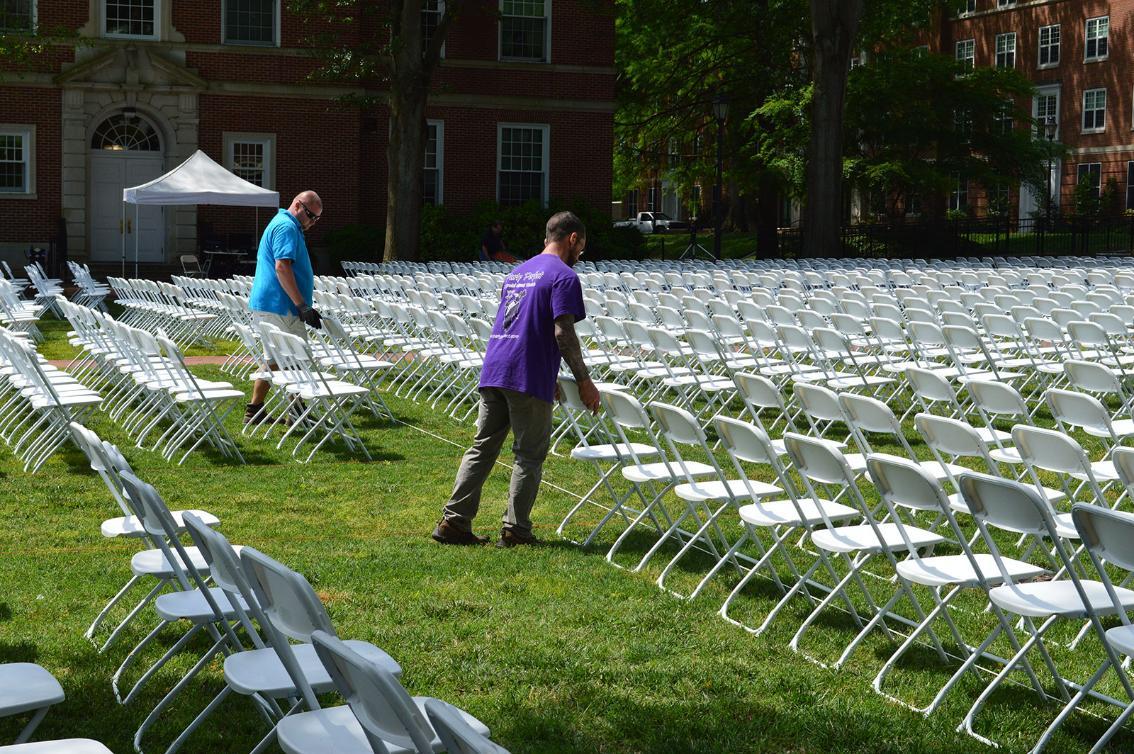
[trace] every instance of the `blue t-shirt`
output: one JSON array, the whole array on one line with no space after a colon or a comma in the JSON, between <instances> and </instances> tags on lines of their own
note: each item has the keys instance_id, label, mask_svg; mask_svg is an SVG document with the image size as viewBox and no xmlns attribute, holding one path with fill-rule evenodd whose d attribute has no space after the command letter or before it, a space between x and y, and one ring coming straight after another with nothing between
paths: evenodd
<instances>
[{"instance_id":1,"label":"blue t-shirt","mask_svg":"<svg viewBox=\"0 0 1134 754\"><path fill-rule=\"evenodd\" d=\"M249 309L281 315L298 315L298 310L282 287L276 275L275 264L278 260L291 260L293 272L298 289L309 307L313 302L313 270L301 227L297 219L285 209L281 209L266 227L259 244L255 274L249 301Z\"/></svg>"},{"instance_id":2,"label":"blue t-shirt","mask_svg":"<svg viewBox=\"0 0 1134 754\"><path fill-rule=\"evenodd\" d=\"M553 254L539 254L517 267L505 278L502 288L501 301L485 356L479 383L480 387L498 387L524 393L549 402L553 401L561 356L554 334L554 320L561 315L572 314L577 322L586 316L579 278L571 268Z\"/></svg>"}]
</instances>

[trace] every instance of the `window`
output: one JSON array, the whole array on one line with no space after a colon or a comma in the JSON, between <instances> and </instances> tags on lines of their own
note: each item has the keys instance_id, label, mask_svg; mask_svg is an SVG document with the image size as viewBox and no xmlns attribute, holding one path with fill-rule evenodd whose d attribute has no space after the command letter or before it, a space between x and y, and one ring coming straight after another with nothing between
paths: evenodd
<instances>
[{"instance_id":1,"label":"window","mask_svg":"<svg viewBox=\"0 0 1134 754\"><path fill-rule=\"evenodd\" d=\"M1045 127L1048 122L1058 124L1058 93L1038 93L1033 100L1033 114L1036 124L1035 138L1047 140Z\"/></svg>"},{"instance_id":2,"label":"window","mask_svg":"<svg viewBox=\"0 0 1134 754\"><path fill-rule=\"evenodd\" d=\"M0 31L11 32L29 32L34 29L35 21L35 10L33 0L0 0Z\"/></svg>"},{"instance_id":3,"label":"window","mask_svg":"<svg viewBox=\"0 0 1134 754\"><path fill-rule=\"evenodd\" d=\"M680 159L679 142L677 137L669 137L667 141L667 154L668 166L671 168L675 168L680 166Z\"/></svg>"},{"instance_id":4,"label":"window","mask_svg":"<svg viewBox=\"0 0 1134 754\"><path fill-rule=\"evenodd\" d=\"M975 39L957 41L956 46L956 59L962 66L963 70L972 70L975 66Z\"/></svg>"},{"instance_id":5,"label":"window","mask_svg":"<svg viewBox=\"0 0 1134 754\"><path fill-rule=\"evenodd\" d=\"M518 205L530 200L536 200L543 204L547 202L549 129L547 125L499 124L498 129L498 202L503 205Z\"/></svg>"},{"instance_id":6,"label":"window","mask_svg":"<svg viewBox=\"0 0 1134 754\"><path fill-rule=\"evenodd\" d=\"M224 133L225 157L225 166L240 178L263 188L274 188L274 150L275 138L274 134Z\"/></svg>"},{"instance_id":7,"label":"window","mask_svg":"<svg viewBox=\"0 0 1134 754\"><path fill-rule=\"evenodd\" d=\"M278 44L279 0L224 0L223 25L222 37L225 44L272 45Z\"/></svg>"},{"instance_id":8,"label":"window","mask_svg":"<svg viewBox=\"0 0 1134 754\"><path fill-rule=\"evenodd\" d=\"M104 34L109 37L135 37L157 39L159 29L158 0L104 0Z\"/></svg>"},{"instance_id":9,"label":"window","mask_svg":"<svg viewBox=\"0 0 1134 754\"><path fill-rule=\"evenodd\" d=\"M1016 33L1005 33L996 35L996 68L1015 68L1016 44Z\"/></svg>"},{"instance_id":10,"label":"window","mask_svg":"<svg viewBox=\"0 0 1134 754\"><path fill-rule=\"evenodd\" d=\"M1008 135L1013 131L1014 125L1014 117L1015 103L1011 100L1007 100L1003 106L994 113L994 133L1002 135Z\"/></svg>"},{"instance_id":11,"label":"window","mask_svg":"<svg viewBox=\"0 0 1134 754\"><path fill-rule=\"evenodd\" d=\"M703 148L703 135L699 132L694 134L692 146L692 153L695 158L701 155Z\"/></svg>"},{"instance_id":12,"label":"window","mask_svg":"<svg viewBox=\"0 0 1134 754\"><path fill-rule=\"evenodd\" d=\"M1060 52L1061 34L1060 25L1053 25L1039 28L1039 67L1057 66L1060 61Z\"/></svg>"},{"instance_id":13,"label":"window","mask_svg":"<svg viewBox=\"0 0 1134 754\"><path fill-rule=\"evenodd\" d=\"M1085 61L1106 59L1108 53L1109 23L1109 16L1087 19L1086 26L1086 42Z\"/></svg>"},{"instance_id":14,"label":"window","mask_svg":"<svg viewBox=\"0 0 1134 754\"><path fill-rule=\"evenodd\" d=\"M444 0L423 0L421 14L422 36L422 46L423 52L427 49L433 38L445 10L445 5ZM441 47L443 52L444 46Z\"/></svg>"},{"instance_id":15,"label":"window","mask_svg":"<svg viewBox=\"0 0 1134 754\"><path fill-rule=\"evenodd\" d=\"M161 147L159 136L153 126L147 121L138 117L136 113L119 112L109 117L101 123L92 135L91 148L97 150L120 151L160 151Z\"/></svg>"},{"instance_id":16,"label":"window","mask_svg":"<svg viewBox=\"0 0 1134 754\"><path fill-rule=\"evenodd\" d=\"M958 109L953 112L955 130L959 138L965 141L971 138L973 127L973 120L971 111L967 109Z\"/></svg>"},{"instance_id":17,"label":"window","mask_svg":"<svg viewBox=\"0 0 1134 754\"><path fill-rule=\"evenodd\" d=\"M849 66L850 70L852 70L863 65L863 59L861 54L854 54L850 59Z\"/></svg>"},{"instance_id":18,"label":"window","mask_svg":"<svg viewBox=\"0 0 1134 754\"><path fill-rule=\"evenodd\" d=\"M444 122L437 120L428 120L427 125L424 164L424 174L423 203L437 205L443 205L443 166Z\"/></svg>"},{"instance_id":19,"label":"window","mask_svg":"<svg viewBox=\"0 0 1134 754\"><path fill-rule=\"evenodd\" d=\"M539 62L550 62L550 27L548 10L551 0L501 0L500 45L501 58L507 60L521 60Z\"/></svg>"},{"instance_id":20,"label":"window","mask_svg":"<svg viewBox=\"0 0 1134 754\"><path fill-rule=\"evenodd\" d=\"M1086 132L1100 132L1105 130L1106 97L1107 93L1105 89L1092 89L1084 91L1083 99L1083 112L1082 129Z\"/></svg>"},{"instance_id":21,"label":"window","mask_svg":"<svg viewBox=\"0 0 1134 754\"><path fill-rule=\"evenodd\" d=\"M700 184L693 184L691 191L690 213L694 218L702 216L701 205L702 207L702 190Z\"/></svg>"},{"instance_id":22,"label":"window","mask_svg":"<svg viewBox=\"0 0 1134 754\"><path fill-rule=\"evenodd\" d=\"M653 184L649 186L647 194L647 211L653 212L657 211L657 186Z\"/></svg>"},{"instance_id":23,"label":"window","mask_svg":"<svg viewBox=\"0 0 1134 754\"><path fill-rule=\"evenodd\" d=\"M638 189L635 189L628 192L626 201L627 215L629 217L636 217L638 211L639 193Z\"/></svg>"},{"instance_id":24,"label":"window","mask_svg":"<svg viewBox=\"0 0 1134 754\"><path fill-rule=\"evenodd\" d=\"M997 8L1005 8L1014 6L1016 4L1016 0L997 0Z\"/></svg>"},{"instance_id":25,"label":"window","mask_svg":"<svg viewBox=\"0 0 1134 754\"><path fill-rule=\"evenodd\" d=\"M1101 196L1101 163L1082 163L1077 166L1077 183L1088 182L1093 190L1096 197Z\"/></svg>"},{"instance_id":26,"label":"window","mask_svg":"<svg viewBox=\"0 0 1134 754\"><path fill-rule=\"evenodd\" d=\"M1130 210L1134 210L1134 161L1128 162L1127 173L1126 200L1125 209Z\"/></svg>"},{"instance_id":27,"label":"window","mask_svg":"<svg viewBox=\"0 0 1134 754\"><path fill-rule=\"evenodd\" d=\"M34 126L12 126L0 125L0 194L34 195L34 185L33 157L34 153Z\"/></svg>"},{"instance_id":28,"label":"window","mask_svg":"<svg viewBox=\"0 0 1134 754\"><path fill-rule=\"evenodd\" d=\"M955 211L967 211L968 207L968 183L966 179L959 176L950 194L949 203L949 209Z\"/></svg>"},{"instance_id":29,"label":"window","mask_svg":"<svg viewBox=\"0 0 1134 754\"><path fill-rule=\"evenodd\" d=\"M965 2L962 10L962 14L971 14L976 12L977 6L977 0L965 0Z\"/></svg>"}]
</instances>

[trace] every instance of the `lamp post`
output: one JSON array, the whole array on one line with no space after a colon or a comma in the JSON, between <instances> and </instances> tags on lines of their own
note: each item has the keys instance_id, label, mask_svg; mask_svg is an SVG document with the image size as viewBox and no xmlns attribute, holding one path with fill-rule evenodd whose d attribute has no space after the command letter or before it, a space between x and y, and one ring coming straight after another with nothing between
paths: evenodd
<instances>
[{"instance_id":1,"label":"lamp post","mask_svg":"<svg viewBox=\"0 0 1134 754\"><path fill-rule=\"evenodd\" d=\"M714 233L714 257L718 262L721 258L721 250L723 218L721 203L723 165L722 160L722 149L724 137L724 127L729 105L727 98L719 92L714 98L712 105L713 114L717 122L716 177L713 192Z\"/></svg>"},{"instance_id":2,"label":"lamp post","mask_svg":"<svg viewBox=\"0 0 1134 754\"><path fill-rule=\"evenodd\" d=\"M1054 151L1053 144L1058 128L1056 120L1054 116L1050 116L1045 119L1044 129L1044 133L1048 143L1048 171L1046 183L1047 185L1047 206L1045 227L1050 231L1052 222L1052 215L1055 187L1052 177L1054 160Z\"/></svg>"}]
</instances>

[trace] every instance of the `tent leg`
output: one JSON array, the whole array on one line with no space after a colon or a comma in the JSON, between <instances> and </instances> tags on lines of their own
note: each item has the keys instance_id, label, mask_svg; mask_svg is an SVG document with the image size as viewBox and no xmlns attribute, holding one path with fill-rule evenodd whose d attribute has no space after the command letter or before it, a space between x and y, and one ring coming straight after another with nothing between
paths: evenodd
<instances>
[{"instance_id":1,"label":"tent leg","mask_svg":"<svg viewBox=\"0 0 1134 754\"><path fill-rule=\"evenodd\" d=\"M134 224L135 246L135 278L139 278L139 239L140 235L139 220L139 205L135 203L135 220Z\"/></svg>"},{"instance_id":2,"label":"tent leg","mask_svg":"<svg viewBox=\"0 0 1134 754\"><path fill-rule=\"evenodd\" d=\"M124 279L125 277L126 253L125 231L126 217L126 203L123 201L122 208L122 216L120 224L121 256L121 274Z\"/></svg>"}]
</instances>

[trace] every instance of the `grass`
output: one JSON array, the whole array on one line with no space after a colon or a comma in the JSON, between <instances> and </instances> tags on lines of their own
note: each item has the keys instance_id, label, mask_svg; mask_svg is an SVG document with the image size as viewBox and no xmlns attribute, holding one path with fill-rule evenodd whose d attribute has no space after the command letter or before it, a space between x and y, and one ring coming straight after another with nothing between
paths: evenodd
<instances>
[{"instance_id":1,"label":"grass","mask_svg":"<svg viewBox=\"0 0 1134 754\"><path fill-rule=\"evenodd\" d=\"M121 430L100 413L90 428L123 447L140 477L154 484L173 508L203 507L223 519L223 531L233 542L253 546L304 573L327 605L341 636L374 641L402 663L409 692L437 696L463 707L490 725L494 739L514 753L678 754L688 752L927 752L989 750L953 729L981 687L974 677L962 682L941 710L927 720L872 693L869 681L895 646L877 631L841 672L826 671L786 648L807 609L798 601L762 636L754 638L715 615L736 574L726 573L693 603L670 598L652 583L667 558L659 556L642 575L614 569L601 556L615 532L587 551L555 537L554 527L574 502L568 491L583 492L594 481L588 469L563 457L550 457L534 516L544 546L511 550L447 548L428 538L472 429L418 404L388 398L400 422L389 426L366 417L361 428L375 461L366 463L325 451L309 465L298 465L268 442L239 438L250 463L244 467L196 453L181 467L170 466L153 453L132 448ZM69 698L50 713L35 738L96 737L117 752L129 752L133 729L197 656L186 651L160 673L132 705L118 706L111 695L110 676L127 651L153 623L143 619L104 655L81 636L101 605L126 581L133 544L101 539L97 525L117 512L101 482L75 449L54 456L37 475L25 475L5 450L0 455L0 661L38 661L60 678ZM979 723L1011 751L1028 749L1057 709L1014 687L995 696ZM266 731L248 701L234 695L188 743L186 752L248 751ZM149 733L147 751L161 751L224 684L215 662ZM924 700L952 671L927 652L904 664L893 682L903 694ZM834 612L807 635L807 651L831 659L855 632L851 622ZM1049 751L1083 751L1105 730L1106 721L1078 714L1065 726ZM478 530L494 531L507 494L507 470L499 468L486 487ZM774 604L774 591L757 582L742 599L740 610L753 616ZM964 629L979 637L990 625L974 595ZM1098 648L1089 639L1072 666L1082 678L1092 670ZM62 327L48 323L45 353L66 354ZM675 581L687 588L708 565L692 559ZM645 532L626 544L625 562L644 552L653 541ZM180 634L170 628L146 656L151 661ZM0 720L0 741L12 740L22 721ZM223 378L215 367L200 367L203 377ZM1116 739L1115 750L1129 750L1134 740Z\"/></svg>"}]
</instances>

